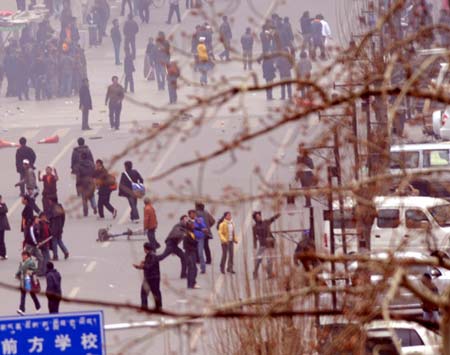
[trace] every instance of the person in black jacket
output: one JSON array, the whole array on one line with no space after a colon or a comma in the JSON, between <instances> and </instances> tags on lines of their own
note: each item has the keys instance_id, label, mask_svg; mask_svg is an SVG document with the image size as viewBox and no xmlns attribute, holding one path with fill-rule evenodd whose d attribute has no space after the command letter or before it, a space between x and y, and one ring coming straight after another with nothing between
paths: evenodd
<instances>
[{"instance_id":1,"label":"person in black jacket","mask_svg":"<svg viewBox=\"0 0 450 355\"><path fill-rule=\"evenodd\" d=\"M131 54L134 61L136 57L136 35L139 31L139 26L133 18L133 15L130 13L127 20L124 25L123 29L124 39L124 48L126 53L127 51Z\"/></svg>"},{"instance_id":2,"label":"person in black jacket","mask_svg":"<svg viewBox=\"0 0 450 355\"><path fill-rule=\"evenodd\" d=\"M271 85L276 76L276 70L273 59L270 55L266 54L265 54L262 59L262 66L263 76L266 81L266 85L268 86L266 89L266 99L269 101L273 100L273 92Z\"/></svg>"},{"instance_id":3,"label":"person in black jacket","mask_svg":"<svg viewBox=\"0 0 450 355\"><path fill-rule=\"evenodd\" d=\"M292 67L292 58L289 53L289 52L286 48L281 51L276 60L276 65L279 72L281 81L288 81L292 79L291 71ZM286 100L286 90L287 92L287 96L289 100L292 99L292 86L290 82L288 83L281 83L281 100Z\"/></svg>"},{"instance_id":4,"label":"person in black jacket","mask_svg":"<svg viewBox=\"0 0 450 355\"><path fill-rule=\"evenodd\" d=\"M197 216L203 218L204 221L207 227L207 231L205 240L204 241L204 250L205 254L206 264L211 264L212 261L210 248L209 245L209 239L212 239L213 237L212 233L211 228L215 223L216 222L213 216L206 210L205 209L205 205L201 202L195 202L195 208Z\"/></svg>"},{"instance_id":5,"label":"person in black jacket","mask_svg":"<svg viewBox=\"0 0 450 355\"><path fill-rule=\"evenodd\" d=\"M179 244L184 238L187 233L187 224L188 218L185 214L180 218L180 222L173 227L165 241L166 245L164 252L160 255L161 261L165 259L168 255L175 254L180 259L181 265L181 271L180 278L187 278L186 269L186 259L185 254L178 246Z\"/></svg>"},{"instance_id":6,"label":"person in black jacket","mask_svg":"<svg viewBox=\"0 0 450 355\"><path fill-rule=\"evenodd\" d=\"M258 275L258 270L264 256L268 257L267 258L267 272L269 277L272 277L272 261L269 255L264 255L269 253L270 249L274 249L274 241L275 241L270 229L271 225L274 221L280 217L280 214L275 215L269 219L263 220L262 215L260 211L253 212L253 218L255 223L253 227L253 245L255 250L259 242L259 247L257 251L255 267L253 274L254 279L256 279Z\"/></svg>"},{"instance_id":7,"label":"person in black jacket","mask_svg":"<svg viewBox=\"0 0 450 355\"><path fill-rule=\"evenodd\" d=\"M306 50L307 48L311 53L311 38L312 40L311 33L312 32L311 25L312 20L310 17L309 11L305 11L300 19L300 23L301 31L303 37L302 50Z\"/></svg>"},{"instance_id":8,"label":"person in black jacket","mask_svg":"<svg viewBox=\"0 0 450 355\"><path fill-rule=\"evenodd\" d=\"M131 221L135 223L139 223L139 213L137 207L137 197L132 187L132 183L144 183L143 178L137 170L133 169L133 165L131 161L127 161L124 163L125 171L121 175L119 186L119 196L127 198L131 209L130 213L130 217Z\"/></svg>"},{"instance_id":9,"label":"person in black jacket","mask_svg":"<svg viewBox=\"0 0 450 355\"><path fill-rule=\"evenodd\" d=\"M253 48L254 40L252 32L250 27L247 27L245 32L243 36L241 38L241 44L243 53L244 69L245 70L249 69L250 71L252 68L252 60Z\"/></svg>"},{"instance_id":10,"label":"person in black jacket","mask_svg":"<svg viewBox=\"0 0 450 355\"><path fill-rule=\"evenodd\" d=\"M0 260L4 260L7 259L5 240L4 239L5 235L5 231L9 231L10 227L7 215L8 211L8 209L7 205L3 202L2 197L0 194Z\"/></svg>"},{"instance_id":11,"label":"person in black jacket","mask_svg":"<svg viewBox=\"0 0 450 355\"><path fill-rule=\"evenodd\" d=\"M195 227L193 222L188 220L186 223L187 228L187 232L184 237L183 242L183 248L185 252L186 263L187 269L187 287L191 289L198 289L199 287L196 282L197 272L197 268L196 261L198 254L198 243L195 237L194 232Z\"/></svg>"},{"instance_id":12,"label":"person in black jacket","mask_svg":"<svg viewBox=\"0 0 450 355\"><path fill-rule=\"evenodd\" d=\"M88 123L89 117L89 111L92 110L92 100L89 88L89 82L87 78L86 78L82 80L82 84L79 91L79 109L81 110L82 114L82 130L89 130L92 128L90 128Z\"/></svg>"},{"instance_id":13,"label":"person in black jacket","mask_svg":"<svg viewBox=\"0 0 450 355\"><path fill-rule=\"evenodd\" d=\"M51 210L49 218L50 222L50 227L51 233L53 237L52 242L53 260L58 260L58 246L60 247L64 254L65 259L68 259L69 255L69 252L62 240L64 226L65 224L65 212L63 206L54 199L50 199L50 206Z\"/></svg>"},{"instance_id":14,"label":"person in black jacket","mask_svg":"<svg viewBox=\"0 0 450 355\"><path fill-rule=\"evenodd\" d=\"M27 141L25 137L21 137L19 140L20 147L16 150L16 170L18 174L19 172L20 177L20 181L24 180L25 176L25 169L23 164L23 160L29 160L30 167L34 169L36 159L36 155L33 149L26 145ZM20 185L20 193L22 197L25 192L24 185Z\"/></svg>"},{"instance_id":15,"label":"person in black jacket","mask_svg":"<svg viewBox=\"0 0 450 355\"><path fill-rule=\"evenodd\" d=\"M128 88L128 84L130 87L130 92L134 94L134 81L133 74L135 70L135 67L133 62L133 58L131 54L128 50L125 51L124 68L125 79L124 86L125 92L127 92Z\"/></svg>"},{"instance_id":16,"label":"person in black jacket","mask_svg":"<svg viewBox=\"0 0 450 355\"><path fill-rule=\"evenodd\" d=\"M54 264L52 262L48 262L46 266L47 266L46 280L46 296L48 301L48 305L49 313L53 314L55 313L59 313L59 306L62 293L61 286L61 276L59 272L54 268Z\"/></svg>"},{"instance_id":17,"label":"person in black jacket","mask_svg":"<svg viewBox=\"0 0 450 355\"><path fill-rule=\"evenodd\" d=\"M114 49L115 57L115 65L121 65L120 58L120 45L122 40L121 31L120 33L119 23L118 19L114 19L112 22L113 26L111 29L110 34Z\"/></svg>"},{"instance_id":18,"label":"person in black jacket","mask_svg":"<svg viewBox=\"0 0 450 355\"><path fill-rule=\"evenodd\" d=\"M115 180L113 176L109 174L109 173L104 166L103 161L97 158L96 165L94 175L96 183L98 190L98 209L99 217L103 219L104 217L104 207L112 214L113 218L116 218L117 214L117 210L111 205L110 200L111 192L118 187L112 185L115 185Z\"/></svg>"},{"instance_id":19,"label":"person in black jacket","mask_svg":"<svg viewBox=\"0 0 450 355\"><path fill-rule=\"evenodd\" d=\"M145 260L138 264L132 264L137 269L143 270L144 276L144 280L141 287L141 307L144 311L148 309L148 295L151 290L155 303L154 309L158 311L162 309L162 297L160 289L160 271L159 264L161 257L156 255L155 252L150 243L146 242L148 243L144 243Z\"/></svg>"}]
</instances>

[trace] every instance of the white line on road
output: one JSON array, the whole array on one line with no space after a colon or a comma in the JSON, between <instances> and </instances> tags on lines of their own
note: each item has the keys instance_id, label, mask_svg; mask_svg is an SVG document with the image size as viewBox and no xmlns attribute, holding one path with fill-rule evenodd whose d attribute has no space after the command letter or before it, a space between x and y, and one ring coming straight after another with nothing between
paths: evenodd
<instances>
[{"instance_id":1,"label":"white line on road","mask_svg":"<svg viewBox=\"0 0 450 355\"><path fill-rule=\"evenodd\" d=\"M69 298L75 298L79 292L80 291L80 287L75 287L69 292L68 297Z\"/></svg>"},{"instance_id":2,"label":"white line on road","mask_svg":"<svg viewBox=\"0 0 450 355\"><path fill-rule=\"evenodd\" d=\"M95 268L97 264L97 261L91 261L87 266L85 270L86 273L88 273L92 272Z\"/></svg>"}]
</instances>

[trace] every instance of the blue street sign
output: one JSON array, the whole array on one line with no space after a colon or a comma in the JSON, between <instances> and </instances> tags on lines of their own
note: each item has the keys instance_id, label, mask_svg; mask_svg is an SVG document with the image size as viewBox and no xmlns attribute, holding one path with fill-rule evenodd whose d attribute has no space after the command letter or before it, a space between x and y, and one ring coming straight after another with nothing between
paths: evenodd
<instances>
[{"instance_id":1,"label":"blue street sign","mask_svg":"<svg viewBox=\"0 0 450 355\"><path fill-rule=\"evenodd\" d=\"M57 355L61 354L68 355L106 355L106 347L104 333L103 311L87 312L67 313L17 317L0 317L0 355L19 355L34 354Z\"/></svg>"}]
</instances>

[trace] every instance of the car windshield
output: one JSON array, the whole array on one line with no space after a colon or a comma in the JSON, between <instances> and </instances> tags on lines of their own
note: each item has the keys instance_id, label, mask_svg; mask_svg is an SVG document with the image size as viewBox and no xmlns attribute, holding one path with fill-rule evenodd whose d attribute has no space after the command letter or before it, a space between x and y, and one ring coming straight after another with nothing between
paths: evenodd
<instances>
[{"instance_id":1,"label":"car windshield","mask_svg":"<svg viewBox=\"0 0 450 355\"><path fill-rule=\"evenodd\" d=\"M390 169L411 169L419 167L419 151L401 151L399 152L390 152Z\"/></svg>"},{"instance_id":2,"label":"car windshield","mask_svg":"<svg viewBox=\"0 0 450 355\"><path fill-rule=\"evenodd\" d=\"M428 209L431 214L438 224L443 227L448 226L450 226L450 204L444 204L446 205L441 205L429 208Z\"/></svg>"}]
</instances>

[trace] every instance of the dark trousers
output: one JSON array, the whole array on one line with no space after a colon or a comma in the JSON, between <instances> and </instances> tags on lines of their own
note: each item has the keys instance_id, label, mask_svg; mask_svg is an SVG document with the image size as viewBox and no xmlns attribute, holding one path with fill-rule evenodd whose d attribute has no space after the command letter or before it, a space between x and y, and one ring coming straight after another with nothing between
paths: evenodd
<instances>
[{"instance_id":1,"label":"dark trousers","mask_svg":"<svg viewBox=\"0 0 450 355\"><path fill-rule=\"evenodd\" d=\"M63 242L62 240L62 236L60 235L58 236L53 236L52 241L51 239L52 246L53 258L56 259L58 258L58 246L60 247L63 252L65 256L69 253L67 248Z\"/></svg>"},{"instance_id":2,"label":"dark trousers","mask_svg":"<svg viewBox=\"0 0 450 355\"><path fill-rule=\"evenodd\" d=\"M127 198L131 209L130 214L130 218L132 221L137 220L139 220L139 213L137 207L137 198L133 196L128 196Z\"/></svg>"},{"instance_id":3,"label":"dark trousers","mask_svg":"<svg viewBox=\"0 0 450 355\"><path fill-rule=\"evenodd\" d=\"M266 99L269 100L273 100L273 92L272 87L268 87L267 89L266 87ZM266 79L266 85L271 85L272 83L272 81L267 81Z\"/></svg>"},{"instance_id":4,"label":"dark trousers","mask_svg":"<svg viewBox=\"0 0 450 355\"><path fill-rule=\"evenodd\" d=\"M16 0L17 8L17 10L21 11L25 11L26 9L26 1L24 0Z\"/></svg>"},{"instance_id":5,"label":"dark trousers","mask_svg":"<svg viewBox=\"0 0 450 355\"><path fill-rule=\"evenodd\" d=\"M131 36L133 37L125 37L124 44L124 50L126 54L127 52L131 54L134 61L136 58L136 51L135 36Z\"/></svg>"},{"instance_id":6,"label":"dark trousers","mask_svg":"<svg viewBox=\"0 0 450 355\"><path fill-rule=\"evenodd\" d=\"M124 85L125 93L128 89L128 84L130 87L130 92L133 93L134 93L134 83L133 74L125 74L125 78Z\"/></svg>"},{"instance_id":7,"label":"dark trousers","mask_svg":"<svg viewBox=\"0 0 450 355\"><path fill-rule=\"evenodd\" d=\"M40 303L35 293L33 292L28 292L21 288L20 293L21 291L20 304L19 309L24 312L25 312L25 306L26 294L29 293L34 303L36 311L37 310L39 310L41 308Z\"/></svg>"},{"instance_id":8,"label":"dark trousers","mask_svg":"<svg viewBox=\"0 0 450 355\"><path fill-rule=\"evenodd\" d=\"M286 92L287 94L288 99L291 99L292 97L292 88L291 83L289 83L283 84L282 82L281 87L281 98L282 100L286 99ZM282 78L282 80L288 80L291 78Z\"/></svg>"},{"instance_id":9,"label":"dark trousers","mask_svg":"<svg viewBox=\"0 0 450 355\"><path fill-rule=\"evenodd\" d=\"M113 42L114 51L115 57L115 63L116 65L120 65L120 42Z\"/></svg>"},{"instance_id":10,"label":"dark trousers","mask_svg":"<svg viewBox=\"0 0 450 355\"><path fill-rule=\"evenodd\" d=\"M57 202L57 196L55 195L44 195L43 194L42 199L43 210L48 216L50 212L50 209L49 200L52 198L56 199Z\"/></svg>"},{"instance_id":11,"label":"dark trousers","mask_svg":"<svg viewBox=\"0 0 450 355\"><path fill-rule=\"evenodd\" d=\"M59 309L60 299L59 297L51 296L47 296L48 302L48 309L50 314L54 314L59 313Z\"/></svg>"},{"instance_id":12,"label":"dark trousers","mask_svg":"<svg viewBox=\"0 0 450 355\"><path fill-rule=\"evenodd\" d=\"M160 245L156 239L156 235L155 234L156 230L154 229L148 229L147 232L147 238L153 249L154 247L155 251L156 249L160 248Z\"/></svg>"},{"instance_id":13,"label":"dark trousers","mask_svg":"<svg viewBox=\"0 0 450 355\"><path fill-rule=\"evenodd\" d=\"M47 264L49 260L50 262L50 255L49 248L46 243L45 246L43 246L39 248L41 252L43 259L43 265L42 270L44 275L46 274L47 270Z\"/></svg>"},{"instance_id":14,"label":"dark trousers","mask_svg":"<svg viewBox=\"0 0 450 355\"><path fill-rule=\"evenodd\" d=\"M186 9L192 8L193 6L193 0L186 0Z\"/></svg>"},{"instance_id":15,"label":"dark trousers","mask_svg":"<svg viewBox=\"0 0 450 355\"><path fill-rule=\"evenodd\" d=\"M169 101L172 105L173 104L177 102L177 85L175 81L175 83L169 82L168 85Z\"/></svg>"},{"instance_id":16,"label":"dark trousers","mask_svg":"<svg viewBox=\"0 0 450 355\"><path fill-rule=\"evenodd\" d=\"M220 266L221 272L224 273L225 271L225 265L228 259L227 271L231 272L232 270L233 272L233 266L234 248L234 244L233 242L229 242L227 243L223 243L221 244L222 248L222 254Z\"/></svg>"},{"instance_id":17,"label":"dark trousers","mask_svg":"<svg viewBox=\"0 0 450 355\"><path fill-rule=\"evenodd\" d=\"M115 210L115 208L111 205L110 200L111 193L110 191L98 195L98 209L99 217L104 218L104 208L105 208L110 212L113 214Z\"/></svg>"},{"instance_id":18,"label":"dark trousers","mask_svg":"<svg viewBox=\"0 0 450 355\"><path fill-rule=\"evenodd\" d=\"M120 125L120 117L122 106L122 104L114 104L110 103L109 106L109 116L111 128L119 129Z\"/></svg>"},{"instance_id":19,"label":"dark trousers","mask_svg":"<svg viewBox=\"0 0 450 355\"><path fill-rule=\"evenodd\" d=\"M162 297L160 289L160 278L151 278L153 279L144 280L141 287L141 307L144 309L148 309L148 297L150 291L153 296L155 304L155 309L159 310L162 309Z\"/></svg>"},{"instance_id":20,"label":"dark trousers","mask_svg":"<svg viewBox=\"0 0 450 355\"><path fill-rule=\"evenodd\" d=\"M0 257L5 257L6 255L6 251L5 238L4 240L5 234L5 230L0 230Z\"/></svg>"},{"instance_id":21,"label":"dark trousers","mask_svg":"<svg viewBox=\"0 0 450 355\"><path fill-rule=\"evenodd\" d=\"M125 7L126 3L128 3L130 12L128 13L133 14L132 9L132 1L130 0L122 0L121 9L121 15L123 16L125 12Z\"/></svg>"},{"instance_id":22,"label":"dark trousers","mask_svg":"<svg viewBox=\"0 0 450 355\"><path fill-rule=\"evenodd\" d=\"M250 50L244 50L243 52L244 70L248 70L247 69L251 70L252 68L252 51Z\"/></svg>"},{"instance_id":23,"label":"dark trousers","mask_svg":"<svg viewBox=\"0 0 450 355\"><path fill-rule=\"evenodd\" d=\"M19 185L20 189L20 194L22 197L25 193L25 188L24 184L21 184ZM23 181L25 176L24 173L24 171L20 171L22 172L19 172L19 181Z\"/></svg>"},{"instance_id":24,"label":"dark trousers","mask_svg":"<svg viewBox=\"0 0 450 355\"><path fill-rule=\"evenodd\" d=\"M211 240L207 237L205 237L204 245L204 249L206 264L211 264L211 253L209 245L209 240Z\"/></svg>"},{"instance_id":25,"label":"dark trousers","mask_svg":"<svg viewBox=\"0 0 450 355\"><path fill-rule=\"evenodd\" d=\"M181 272L180 277L186 277L186 256L184 252L180 249L176 243L177 242L167 241L166 243L166 247L164 251L160 256L160 261L161 261L168 256L172 254L175 254L180 259L181 265Z\"/></svg>"},{"instance_id":26,"label":"dark trousers","mask_svg":"<svg viewBox=\"0 0 450 355\"><path fill-rule=\"evenodd\" d=\"M82 111L82 130L85 130L89 128L88 119L89 121L89 109L83 108Z\"/></svg>"},{"instance_id":27,"label":"dark trousers","mask_svg":"<svg viewBox=\"0 0 450 355\"><path fill-rule=\"evenodd\" d=\"M186 258L187 278L187 286L188 288L192 288L194 287L196 283L197 271L197 267L196 263L197 253L194 251L186 251Z\"/></svg>"},{"instance_id":28,"label":"dark trousers","mask_svg":"<svg viewBox=\"0 0 450 355\"><path fill-rule=\"evenodd\" d=\"M178 22L180 23L181 22L180 9L178 4L170 4L168 19L167 23L168 22L170 25L172 17L174 13L176 14Z\"/></svg>"},{"instance_id":29,"label":"dark trousers","mask_svg":"<svg viewBox=\"0 0 450 355\"><path fill-rule=\"evenodd\" d=\"M157 62L155 65L155 71L156 79L158 87L158 90L164 90L165 88L165 77L166 79L165 66L162 64Z\"/></svg>"},{"instance_id":30,"label":"dark trousers","mask_svg":"<svg viewBox=\"0 0 450 355\"><path fill-rule=\"evenodd\" d=\"M142 4L139 9L139 15L141 19L142 23L149 23L149 3L145 3L147 4Z\"/></svg>"}]
</instances>

